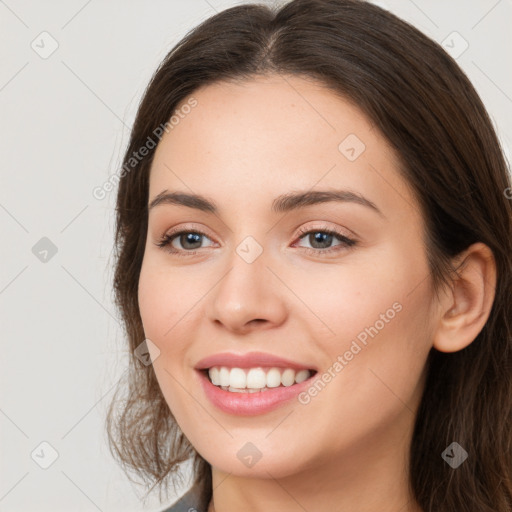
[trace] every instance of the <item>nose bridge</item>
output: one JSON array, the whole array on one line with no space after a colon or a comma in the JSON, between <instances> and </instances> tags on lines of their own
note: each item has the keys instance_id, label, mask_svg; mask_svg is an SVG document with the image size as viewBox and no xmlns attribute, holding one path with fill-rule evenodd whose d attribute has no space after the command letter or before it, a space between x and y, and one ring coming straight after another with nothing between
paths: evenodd
<instances>
[{"instance_id":1,"label":"nose bridge","mask_svg":"<svg viewBox=\"0 0 512 512\"><path fill-rule=\"evenodd\" d=\"M223 278L219 284L219 289L218 298L226 304L231 303L233 310L241 311L250 307L257 302L259 295L260 301L267 292L265 290L269 285L267 274L271 274L266 267L268 263L268 255L263 246L253 236L249 235L236 245L227 259L227 264L229 267L229 273Z\"/></svg>"},{"instance_id":2,"label":"nose bridge","mask_svg":"<svg viewBox=\"0 0 512 512\"><path fill-rule=\"evenodd\" d=\"M277 324L283 320L286 310L283 294L276 287L275 279L267 267L272 265L269 259L270 251L266 250L253 236L249 235L242 239L226 259L226 271L220 280L212 294L209 314L212 319L220 322L230 329L240 329L253 320L265 321Z\"/></svg>"}]
</instances>

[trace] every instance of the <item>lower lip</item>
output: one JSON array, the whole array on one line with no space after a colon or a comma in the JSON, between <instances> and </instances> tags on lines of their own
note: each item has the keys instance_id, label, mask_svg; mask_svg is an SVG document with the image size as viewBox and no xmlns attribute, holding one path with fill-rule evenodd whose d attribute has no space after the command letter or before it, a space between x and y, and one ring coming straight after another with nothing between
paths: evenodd
<instances>
[{"instance_id":1,"label":"lower lip","mask_svg":"<svg viewBox=\"0 0 512 512\"><path fill-rule=\"evenodd\" d=\"M281 386L264 391L251 393L235 392L226 391L212 384L203 371L198 371L203 389L206 395L212 403L222 411L232 414L247 416L261 414L274 410L292 400L309 386L316 375L316 373L304 381L300 383L289 386Z\"/></svg>"}]
</instances>

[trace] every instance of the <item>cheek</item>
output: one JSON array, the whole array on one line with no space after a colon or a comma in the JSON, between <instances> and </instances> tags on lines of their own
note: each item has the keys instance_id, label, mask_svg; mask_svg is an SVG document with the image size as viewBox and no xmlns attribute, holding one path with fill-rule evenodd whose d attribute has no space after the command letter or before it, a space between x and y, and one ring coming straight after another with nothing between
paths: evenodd
<instances>
[{"instance_id":1,"label":"cheek","mask_svg":"<svg viewBox=\"0 0 512 512\"><path fill-rule=\"evenodd\" d=\"M183 401L182 390L176 382L183 382L180 365L186 355L187 338L182 335L187 329L187 316L184 317L186 309L190 310L190 306L185 305L190 301L186 301L187 288L180 285L179 276L173 276L171 272L162 272L160 265L146 257L141 268L138 287L138 293L139 309L144 330L145 337L150 339L158 348L159 352L156 358L152 357L152 366L167 404L172 412L178 417L183 417Z\"/></svg>"},{"instance_id":2,"label":"cheek","mask_svg":"<svg viewBox=\"0 0 512 512\"><path fill-rule=\"evenodd\" d=\"M193 304L191 287L186 285L183 273L179 274L168 270L162 270L161 265L149 259L145 259L142 266L138 286L138 300L140 313L146 336L151 339L151 335L157 340L164 340L170 337L173 329L183 315L187 304Z\"/></svg>"},{"instance_id":3,"label":"cheek","mask_svg":"<svg viewBox=\"0 0 512 512\"><path fill-rule=\"evenodd\" d=\"M390 428L404 429L404 423L413 419L424 383L422 378L426 360L431 345L428 330L419 327L424 325L426 285L421 285L409 296L410 288L398 279L388 287L369 295L346 288L344 293L340 291L328 301L324 301L324 319L336 334L318 340L327 355L327 363L318 377L318 384L313 383L302 398L303 407L301 419L305 429L315 430L323 423L329 441L325 450L349 450L354 446L362 446ZM343 435L339 435L339 425L343 425ZM286 435L294 436L291 428ZM332 304L338 298L338 304Z\"/></svg>"},{"instance_id":4,"label":"cheek","mask_svg":"<svg viewBox=\"0 0 512 512\"><path fill-rule=\"evenodd\" d=\"M307 297L308 304L316 317L321 319L323 327L317 338L328 358L326 380L338 382L331 389L350 402L354 396L359 404L353 403L354 411L361 407L361 400L370 410L377 405L382 407L391 406L396 399L390 389L406 400L411 398L423 370L431 345L432 330L428 320L430 294L427 264L419 249L417 255L411 255L397 246L390 246L366 261L360 258L358 266L339 268L328 275L311 276L301 289L297 289L297 295Z\"/></svg>"},{"instance_id":5,"label":"cheek","mask_svg":"<svg viewBox=\"0 0 512 512\"><path fill-rule=\"evenodd\" d=\"M382 330L382 321L391 320L397 316L397 310L404 304L417 276L424 275L419 269L414 269L409 262L402 261L396 256L394 247L387 251L380 250L364 256L354 255L353 260L337 265L312 270L299 279L294 279L294 292L308 307L313 316L309 315L316 324L321 319L322 338L335 340L352 339L368 327L377 323L377 329ZM291 274L288 279L292 280Z\"/></svg>"},{"instance_id":6,"label":"cheek","mask_svg":"<svg viewBox=\"0 0 512 512\"><path fill-rule=\"evenodd\" d=\"M168 306L169 297L163 294L164 288L162 281L158 277L153 267L145 260L142 266L138 286L138 297L139 309L146 337L151 338L159 338L164 332L161 322L164 317L164 310L173 311Z\"/></svg>"}]
</instances>

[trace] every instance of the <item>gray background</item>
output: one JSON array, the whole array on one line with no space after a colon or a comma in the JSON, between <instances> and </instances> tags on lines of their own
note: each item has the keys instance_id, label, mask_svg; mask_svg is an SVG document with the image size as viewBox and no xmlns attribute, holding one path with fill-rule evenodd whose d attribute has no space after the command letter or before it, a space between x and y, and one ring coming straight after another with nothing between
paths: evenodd
<instances>
[{"instance_id":1,"label":"gray background","mask_svg":"<svg viewBox=\"0 0 512 512\"><path fill-rule=\"evenodd\" d=\"M0 273L1 348L0 389L0 511L114 511L143 510L142 491L129 482L108 453L103 426L105 409L126 363L126 350L111 293L114 191L102 200L94 199L92 190L117 171L141 94L154 69L174 44L191 28L217 11L242 2L209 0L166 1L118 0L79 0L36 2L8 0L0 2L0 145L2 184L0 191L1 260ZM436 1L389 0L378 3L409 21L438 42L446 41L450 52L462 53L456 58L478 90L493 119L508 156L512 140L511 0ZM145 510L161 510L156 497L145 505ZM53 462L46 470L40 466Z\"/></svg>"}]
</instances>

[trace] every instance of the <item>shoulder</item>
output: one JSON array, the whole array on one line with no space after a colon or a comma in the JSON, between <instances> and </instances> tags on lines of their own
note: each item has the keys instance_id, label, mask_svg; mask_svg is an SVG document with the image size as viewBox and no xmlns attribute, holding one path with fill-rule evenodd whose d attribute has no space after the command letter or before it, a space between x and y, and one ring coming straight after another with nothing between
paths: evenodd
<instances>
[{"instance_id":1,"label":"shoulder","mask_svg":"<svg viewBox=\"0 0 512 512\"><path fill-rule=\"evenodd\" d=\"M201 506L200 491L199 487L195 485L187 491L182 497L168 508L160 512L207 512L207 510Z\"/></svg>"}]
</instances>

